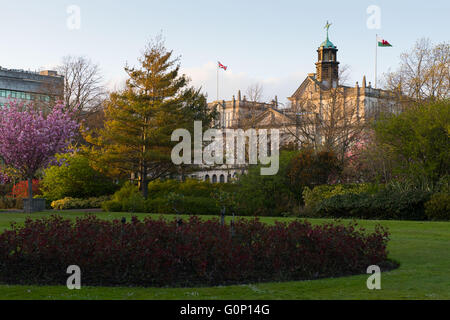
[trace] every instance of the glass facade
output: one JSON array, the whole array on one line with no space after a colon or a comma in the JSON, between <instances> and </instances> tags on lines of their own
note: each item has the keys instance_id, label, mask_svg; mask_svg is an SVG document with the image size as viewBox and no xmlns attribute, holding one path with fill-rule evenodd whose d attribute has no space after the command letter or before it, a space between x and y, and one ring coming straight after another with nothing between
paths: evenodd
<instances>
[{"instance_id":1,"label":"glass facade","mask_svg":"<svg viewBox=\"0 0 450 320\"><path fill-rule=\"evenodd\" d=\"M0 97L3 98L10 99L31 100L37 100L47 102L51 101L50 100L50 96L41 94L34 94L26 92L11 90L0 89Z\"/></svg>"}]
</instances>

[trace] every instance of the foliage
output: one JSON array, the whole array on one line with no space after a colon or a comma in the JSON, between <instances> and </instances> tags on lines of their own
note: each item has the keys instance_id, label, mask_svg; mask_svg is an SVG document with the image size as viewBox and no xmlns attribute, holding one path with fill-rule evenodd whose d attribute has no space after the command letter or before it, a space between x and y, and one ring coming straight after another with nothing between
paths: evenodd
<instances>
[{"instance_id":1,"label":"foliage","mask_svg":"<svg viewBox=\"0 0 450 320\"><path fill-rule=\"evenodd\" d=\"M353 194L353 193L338 195L325 199L318 204L313 211L313 215L317 217L350 218L373 219L421 220L426 220L424 205L430 197L430 193L420 190L416 190L401 192L395 192L392 190L387 189L374 194L366 193Z\"/></svg>"},{"instance_id":2,"label":"foliage","mask_svg":"<svg viewBox=\"0 0 450 320\"><path fill-rule=\"evenodd\" d=\"M261 175L260 172L261 165L256 165L250 166L246 175L242 175L237 185L238 187L236 197L238 208L238 215L276 216L291 210L298 203L297 196L291 190L287 174L289 165L292 159L297 155L297 151L281 151L279 159L279 172L275 175Z\"/></svg>"},{"instance_id":3,"label":"foliage","mask_svg":"<svg viewBox=\"0 0 450 320\"><path fill-rule=\"evenodd\" d=\"M149 198L159 198L167 196L171 192L183 195L183 196L206 197L210 197L215 190L223 188L224 184L214 184L207 181L201 181L197 179L186 179L182 182L174 179L158 180L150 181L148 188L149 192Z\"/></svg>"},{"instance_id":4,"label":"foliage","mask_svg":"<svg viewBox=\"0 0 450 320\"><path fill-rule=\"evenodd\" d=\"M16 168L25 177L30 178L34 176L37 170L46 166L53 160L55 154L64 150L68 146L70 141L76 134L79 126L76 122L72 120L69 113L64 111L64 105L56 105L47 116L31 107L14 103L10 103L7 107L0 108L0 154L6 165Z\"/></svg>"},{"instance_id":5,"label":"foliage","mask_svg":"<svg viewBox=\"0 0 450 320\"><path fill-rule=\"evenodd\" d=\"M309 187L328 183L331 178L336 178L336 175L339 173L340 169L337 157L330 151L315 151L311 148L305 148L295 157L291 161L288 168L287 175L291 188L292 192L300 197L305 186L309 186Z\"/></svg>"},{"instance_id":6,"label":"foliage","mask_svg":"<svg viewBox=\"0 0 450 320\"><path fill-rule=\"evenodd\" d=\"M0 281L5 283L66 284L67 276L63 271L75 261L82 271L83 283L87 285L156 286L190 286L289 280L302 280L365 273L368 265L385 265L387 258L387 245L389 234L383 227L377 226L374 232L367 233L356 225L328 224L313 227L309 222L293 221L288 224L278 222L274 225L267 225L256 219L238 219L234 225L233 236L228 225L221 226L218 219L203 221L194 216L180 225L176 221L158 220L147 218L141 221L134 216L130 222L101 220L92 215L73 221L56 216L50 218L33 220L28 218L23 226L16 225L0 234Z\"/></svg>"},{"instance_id":7,"label":"foliage","mask_svg":"<svg viewBox=\"0 0 450 320\"><path fill-rule=\"evenodd\" d=\"M29 197L28 192L28 181L20 181L13 186L11 192L11 196L14 198L25 198ZM32 193L33 195L37 195L42 194L41 191L41 184L39 180L33 178L32 183Z\"/></svg>"},{"instance_id":8,"label":"foliage","mask_svg":"<svg viewBox=\"0 0 450 320\"><path fill-rule=\"evenodd\" d=\"M67 197L76 198L80 198L97 197L114 193L118 187L112 180L103 174L97 171L91 166L88 158L80 153L68 153L57 155L58 165L51 166L44 171L44 177L42 181L42 188L44 196L47 200L51 201Z\"/></svg>"},{"instance_id":9,"label":"foliage","mask_svg":"<svg viewBox=\"0 0 450 320\"><path fill-rule=\"evenodd\" d=\"M68 197L58 200L51 202L51 207L56 210L75 209L82 209L101 208L102 203L109 200L109 196L102 196L100 197L93 197L85 199L74 198Z\"/></svg>"},{"instance_id":10,"label":"foliage","mask_svg":"<svg viewBox=\"0 0 450 320\"><path fill-rule=\"evenodd\" d=\"M413 107L399 114L394 114L386 115L375 123L375 130L376 138L379 142L383 151L386 156L394 159L393 169L398 181L402 183L411 183L415 185L427 185L433 188L440 179L442 177L450 174L450 168L448 164L450 163L450 101L442 101Z\"/></svg>"},{"instance_id":11,"label":"foliage","mask_svg":"<svg viewBox=\"0 0 450 320\"><path fill-rule=\"evenodd\" d=\"M312 189L305 187L302 193L305 205L308 209L312 209L316 207L322 200L330 198L336 195L353 194L367 193L372 194L377 192L381 190L382 186L375 184L347 184L325 185L316 186Z\"/></svg>"},{"instance_id":12,"label":"foliage","mask_svg":"<svg viewBox=\"0 0 450 320\"><path fill-rule=\"evenodd\" d=\"M429 201L425 203L425 213L429 220L450 220L450 193L437 193L432 195Z\"/></svg>"},{"instance_id":13,"label":"foliage","mask_svg":"<svg viewBox=\"0 0 450 320\"><path fill-rule=\"evenodd\" d=\"M28 106L14 102L10 102L8 106L0 107L0 156L6 166L14 168L24 177L28 179L28 183L31 188L32 180L38 170L46 166L53 160L56 153L63 152L78 132L79 126L77 122L71 119L71 114L64 110L64 106L59 104L54 107L48 115L44 116L43 112L33 108L33 106ZM28 195L30 201L32 197L32 193ZM29 210L32 211L32 206L29 206Z\"/></svg>"},{"instance_id":14,"label":"foliage","mask_svg":"<svg viewBox=\"0 0 450 320\"><path fill-rule=\"evenodd\" d=\"M146 207L146 212L168 214L178 213L182 214L201 215L214 215L219 214L219 207L214 199L205 197L184 196L179 199L178 207L176 207L178 212L174 212L173 205L168 198L157 198L147 199L145 203Z\"/></svg>"},{"instance_id":15,"label":"foliage","mask_svg":"<svg viewBox=\"0 0 450 320\"><path fill-rule=\"evenodd\" d=\"M178 128L193 128L194 120L207 120L202 124L207 127L212 118L204 95L198 90L187 87L188 83L186 76L179 74L180 67L178 59L172 57L172 52L165 49L162 38L157 38L154 42L150 43L139 60L139 68L125 67L128 77L125 89L111 94L106 104L104 128L88 134L84 137L91 145L88 153L99 162L105 163L114 168L126 174L135 173L143 196L147 199L148 193L148 182L163 176L176 170L171 160L171 151L175 143L171 141L172 132Z\"/></svg>"},{"instance_id":16,"label":"foliage","mask_svg":"<svg viewBox=\"0 0 450 320\"><path fill-rule=\"evenodd\" d=\"M207 183L194 180L188 180L185 182L181 182L174 180L167 180L163 181L152 181L148 190L155 191L150 193L151 197L145 199L139 191L138 187L128 182L118 191L113 195L111 200L105 201L102 206L103 211L118 212L148 212L170 214L177 213L206 215L204 214L215 214L219 212L215 201L211 196L211 191L214 185Z\"/></svg>"}]
</instances>

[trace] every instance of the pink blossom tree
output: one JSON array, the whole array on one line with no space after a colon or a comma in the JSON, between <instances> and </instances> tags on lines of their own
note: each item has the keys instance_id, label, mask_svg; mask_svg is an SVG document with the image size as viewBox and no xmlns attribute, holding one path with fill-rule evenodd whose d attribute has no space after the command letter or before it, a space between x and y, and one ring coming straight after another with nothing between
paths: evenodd
<instances>
[{"instance_id":1,"label":"pink blossom tree","mask_svg":"<svg viewBox=\"0 0 450 320\"><path fill-rule=\"evenodd\" d=\"M0 108L0 156L6 165L16 169L28 180L29 212L32 212L32 180L38 170L46 166L53 160L56 153L63 153L77 133L79 126L77 122L73 120L69 112L64 111L64 105L60 104L56 105L49 114L45 116L42 111L38 111L31 106L12 102Z\"/></svg>"}]
</instances>

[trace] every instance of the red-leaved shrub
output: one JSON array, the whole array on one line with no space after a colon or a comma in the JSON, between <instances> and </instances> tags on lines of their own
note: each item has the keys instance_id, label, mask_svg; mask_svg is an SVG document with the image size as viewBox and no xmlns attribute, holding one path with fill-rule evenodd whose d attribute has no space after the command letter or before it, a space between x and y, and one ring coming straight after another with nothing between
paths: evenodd
<instances>
[{"instance_id":1,"label":"red-leaved shrub","mask_svg":"<svg viewBox=\"0 0 450 320\"><path fill-rule=\"evenodd\" d=\"M81 285L190 286L289 280L300 280L363 273L370 264L383 264L387 259L388 232L378 225L373 233L367 233L356 225L328 224L313 226L307 221L298 221L268 225L256 219L238 219L232 229L230 225L221 226L217 219L204 221L194 216L180 224L175 221L149 219L139 220L135 217L128 223L101 220L92 215L72 221L56 216L35 220L27 219L23 227L13 224L11 230L4 231L0 236L0 282L9 283L65 284L68 276L65 271L69 265L78 265L81 269Z\"/></svg>"},{"instance_id":2,"label":"red-leaved shrub","mask_svg":"<svg viewBox=\"0 0 450 320\"><path fill-rule=\"evenodd\" d=\"M25 181L21 181L13 186L11 193L12 197L20 199L29 197L28 196L28 181L24 180ZM40 185L39 180L33 178L32 183L32 193L33 195L37 195L41 194L40 189Z\"/></svg>"}]
</instances>

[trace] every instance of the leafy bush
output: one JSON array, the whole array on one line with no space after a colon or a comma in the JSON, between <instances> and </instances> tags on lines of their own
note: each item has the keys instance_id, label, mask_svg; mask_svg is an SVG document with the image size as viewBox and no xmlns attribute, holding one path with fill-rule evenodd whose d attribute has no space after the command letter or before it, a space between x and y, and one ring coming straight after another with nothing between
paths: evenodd
<instances>
[{"instance_id":1,"label":"leafy bush","mask_svg":"<svg viewBox=\"0 0 450 320\"><path fill-rule=\"evenodd\" d=\"M171 192L185 196L196 197L205 197L209 198L212 194L218 190L231 190L236 189L235 185L231 183L224 184L222 183L211 183L208 181L202 181L195 179L191 179L189 178L182 182L173 179L161 180L155 180L149 183L148 188L149 194L149 198L163 198L167 196Z\"/></svg>"},{"instance_id":2,"label":"leafy bush","mask_svg":"<svg viewBox=\"0 0 450 320\"><path fill-rule=\"evenodd\" d=\"M103 211L121 212L145 212L145 199L139 191L138 187L127 181L122 187L122 188L115 192L110 201L106 201L102 206Z\"/></svg>"},{"instance_id":3,"label":"leafy bush","mask_svg":"<svg viewBox=\"0 0 450 320\"><path fill-rule=\"evenodd\" d=\"M372 194L378 192L382 189L382 185L370 184L338 184L336 185L323 185L317 186L312 189L305 187L302 193L305 205L309 209L314 209L322 200L330 198L336 195L353 194L367 193Z\"/></svg>"},{"instance_id":4,"label":"leafy bush","mask_svg":"<svg viewBox=\"0 0 450 320\"><path fill-rule=\"evenodd\" d=\"M379 118L375 123L375 132L377 141L380 143L381 153L386 157L393 159L393 172L396 177L402 180L410 181L414 184L419 185L426 185L433 187L439 180L442 177L450 174L450 139L449 131L450 119L450 99L442 101L433 101L429 103L409 108L399 114L389 113L384 116Z\"/></svg>"},{"instance_id":5,"label":"leafy bush","mask_svg":"<svg viewBox=\"0 0 450 320\"><path fill-rule=\"evenodd\" d=\"M313 211L313 215L319 217L351 218L374 219L418 220L426 220L424 205L426 201L430 198L430 193L418 190L402 192L395 192L387 189L374 194L366 193L352 194L354 193L333 196L320 202Z\"/></svg>"},{"instance_id":6,"label":"leafy bush","mask_svg":"<svg viewBox=\"0 0 450 320\"><path fill-rule=\"evenodd\" d=\"M118 189L118 185L114 184L112 180L92 168L88 160L84 155L77 154L66 154L58 155L57 160L62 164L51 166L44 171L44 176L41 187L45 198L51 202L55 200L62 199L66 197L80 198L97 197L114 193Z\"/></svg>"},{"instance_id":7,"label":"leafy bush","mask_svg":"<svg viewBox=\"0 0 450 320\"><path fill-rule=\"evenodd\" d=\"M67 197L63 199L53 201L51 204L51 207L56 210L75 209L84 209L97 208L101 208L103 202L107 201L109 198L109 196L103 196L101 197L94 197L83 199Z\"/></svg>"},{"instance_id":8,"label":"leafy bush","mask_svg":"<svg viewBox=\"0 0 450 320\"><path fill-rule=\"evenodd\" d=\"M103 211L118 212L145 212L169 214L175 213L174 209L168 198L169 194L181 195L179 213L196 214L219 214L219 209L215 201L211 196L214 190L221 188L208 182L202 182L197 180L189 179L184 182L180 182L175 180L154 181L149 184L149 197L147 200L143 198L137 187L130 183L126 183L122 188L113 195L111 200L102 204ZM182 192L181 194L176 192Z\"/></svg>"},{"instance_id":9,"label":"leafy bush","mask_svg":"<svg viewBox=\"0 0 450 320\"><path fill-rule=\"evenodd\" d=\"M425 203L425 213L427 217L431 220L450 220L450 194L446 193L437 193L432 195L429 201Z\"/></svg>"},{"instance_id":10,"label":"leafy bush","mask_svg":"<svg viewBox=\"0 0 450 320\"><path fill-rule=\"evenodd\" d=\"M122 204L119 202L113 200L109 200L102 203L101 206L102 210L108 212L122 212Z\"/></svg>"},{"instance_id":11,"label":"leafy bush","mask_svg":"<svg viewBox=\"0 0 450 320\"><path fill-rule=\"evenodd\" d=\"M334 153L330 151L315 151L311 148L304 148L290 162L287 169L287 178L292 192L297 196L300 203L302 202L302 197L301 197L303 189L307 186L311 187L328 183L331 178L336 178L337 174L341 171L338 160Z\"/></svg>"},{"instance_id":12,"label":"leafy bush","mask_svg":"<svg viewBox=\"0 0 450 320\"><path fill-rule=\"evenodd\" d=\"M374 232L367 233L353 224L328 224L313 226L305 221L293 221L289 223L264 224L255 219L237 219L232 230L230 225L221 226L218 219L204 221L194 216L180 224L174 220L144 218L143 222L133 217L131 222L109 221L99 219L93 215L72 221L56 215L45 219L27 219L24 225L13 225L11 230L7 230L0 234L0 282L15 284L46 284L65 285L67 279L66 268L75 263L81 268L84 285L159 286L185 286L212 285L266 281L298 280L322 278L364 273L369 265L386 266L388 232L378 225Z\"/></svg>"},{"instance_id":13,"label":"leafy bush","mask_svg":"<svg viewBox=\"0 0 450 320\"><path fill-rule=\"evenodd\" d=\"M25 181L21 181L14 185L11 192L11 197L21 199L29 197L28 196L28 180L23 180ZM40 195L41 193L39 180L33 178L32 183L32 195Z\"/></svg>"},{"instance_id":14,"label":"leafy bush","mask_svg":"<svg viewBox=\"0 0 450 320\"><path fill-rule=\"evenodd\" d=\"M246 175L242 175L238 183L238 189L236 194L238 205L238 213L241 215L277 216L279 216L284 212L291 211L292 207L296 206L298 202L297 196L292 191L287 177L288 167L291 161L298 153L297 151L281 151L279 161L279 172L275 175L261 175L261 165L250 166Z\"/></svg>"}]
</instances>

